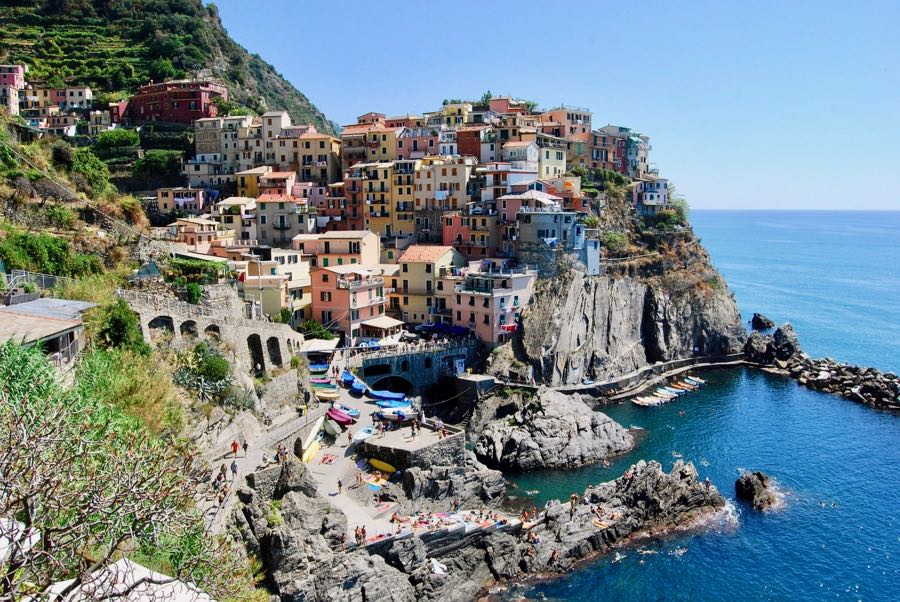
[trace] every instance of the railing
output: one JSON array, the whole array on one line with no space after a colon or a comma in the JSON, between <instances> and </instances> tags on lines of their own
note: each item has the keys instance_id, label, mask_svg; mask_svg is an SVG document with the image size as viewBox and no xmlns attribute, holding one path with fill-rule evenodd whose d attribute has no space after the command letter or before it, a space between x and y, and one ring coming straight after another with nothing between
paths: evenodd
<instances>
[{"instance_id":1,"label":"railing","mask_svg":"<svg viewBox=\"0 0 900 602\"><path fill-rule=\"evenodd\" d=\"M65 277L33 272L18 269L14 269L6 273L6 288L9 289L20 287L26 283L31 283L41 290L48 290L56 288L61 285L67 285L75 282L73 279Z\"/></svg>"},{"instance_id":2,"label":"railing","mask_svg":"<svg viewBox=\"0 0 900 602\"><path fill-rule=\"evenodd\" d=\"M383 286L384 283L384 279L380 277L371 277L371 278L355 280L342 279L338 279L337 284L337 288L342 289L347 289L352 290L364 287L377 286Z\"/></svg>"},{"instance_id":3,"label":"railing","mask_svg":"<svg viewBox=\"0 0 900 602\"><path fill-rule=\"evenodd\" d=\"M472 339L472 342L465 344L445 344L426 342L420 342L417 344L402 344L395 347L387 348L374 351L367 351L363 350L351 357L349 361L351 367L361 367L364 361L374 359L403 356L418 353L426 353L447 352L448 354L465 353L466 355L477 346L476 339Z\"/></svg>"}]
</instances>

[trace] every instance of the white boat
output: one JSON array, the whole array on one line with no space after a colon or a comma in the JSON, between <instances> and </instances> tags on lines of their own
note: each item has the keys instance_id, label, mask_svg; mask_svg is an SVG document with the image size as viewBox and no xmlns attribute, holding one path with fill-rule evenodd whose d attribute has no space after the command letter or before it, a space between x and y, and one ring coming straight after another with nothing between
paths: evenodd
<instances>
[{"instance_id":1,"label":"white boat","mask_svg":"<svg viewBox=\"0 0 900 602\"><path fill-rule=\"evenodd\" d=\"M353 436L353 441L357 442L362 441L370 437L375 434L375 430L373 426L369 425L357 431Z\"/></svg>"}]
</instances>

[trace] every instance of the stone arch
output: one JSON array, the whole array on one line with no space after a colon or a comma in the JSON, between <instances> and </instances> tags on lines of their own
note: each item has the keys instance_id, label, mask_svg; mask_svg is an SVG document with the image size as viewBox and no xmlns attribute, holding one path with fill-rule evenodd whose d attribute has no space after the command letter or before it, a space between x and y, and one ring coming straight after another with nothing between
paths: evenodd
<instances>
[{"instance_id":1,"label":"stone arch","mask_svg":"<svg viewBox=\"0 0 900 602\"><path fill-rule=\"evenodd\" d=\"M182 336L190 336L194 337L198 336L198 326L196 321L192 320L186 320L182 322L179 328Z\"/></svg>"},{"instance_id":2,"label":"stone arch","mask_svg":"<svg viewBox=\"0 0 900 602\"><path fill-rule=\"evenodd\" d=\"M264 373L266 369L265 360L261 339L259 335L254 333L247 337L247 341L248 349L251 360L251 368L256 375Z\"/></svg>"},{"instance_id":3,"label":"stone arch","mask_svg":"<svg viewBox=\"0 0 900 602\"><path fill-rule=\"evenodd\" d=\"M221 332L220 327L216 324L209 324L204 330L206 336L212 338L212 337L217 338L221 338Z\"/></svg>"},{"instance_id":4,"label":"stone arch","mask_svg":"<svg viewBox=\"0 0 900 602\"><path fill-rule=\"evenodd\" d=\"M269 358L271 363L276 366L281 366L283 362L282 361L280 342L277 336L272 336L267 339L266 344Z\"/></svg>"},{"instance_id":5,"label":"stone arch","mask_svg":"<svg viewBox=\"0 0 900 602\"><path fill-rule=\"evenodd\" d=\"M386 390L398 393L403 393L409 395L413 393L415 388L411 381L401 376L395 375L390 375L374 382L371 386L372 389L377 390Z\"/></svg>"},{"instance_id":6,"label":"stone arch","mask_svg":"<svg viewBox=\"0 0 900 602\"><path fill-rule=\"evenodd\" d=\"M148 324L148 327L151 331L156 330L166 330L174 335L175 331L175 323L172 317L167 315L162 315L152 318Z\"/></svg>"}]
</instances>

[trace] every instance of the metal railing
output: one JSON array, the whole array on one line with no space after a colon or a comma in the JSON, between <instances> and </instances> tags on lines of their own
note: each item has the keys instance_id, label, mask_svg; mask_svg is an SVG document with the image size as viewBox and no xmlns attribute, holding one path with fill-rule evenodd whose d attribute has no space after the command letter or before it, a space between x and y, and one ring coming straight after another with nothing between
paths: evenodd
<instances>
[{"instance_id":1,"label":"metal railing","mask_svg":"<svg viewBox=\"0 0 900 602\"><path fill-rule=\"evenodd\" d=\"M47 290L57 288L58 286L71 284L75 282L73 279L65 277L33 272L17 269L13 269L5 274L6 286L9 289L20 287L27 283L33 283L38 289Z\"/></svg>"}]
</instances>

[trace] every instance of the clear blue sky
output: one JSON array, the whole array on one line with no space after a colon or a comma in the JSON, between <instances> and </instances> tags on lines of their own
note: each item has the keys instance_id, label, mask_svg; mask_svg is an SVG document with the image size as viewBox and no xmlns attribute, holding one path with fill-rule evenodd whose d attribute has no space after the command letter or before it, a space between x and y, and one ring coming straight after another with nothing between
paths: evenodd
<instances>
[{"instance_id":1,"label":"clear blue sky","mask_svg":"<svg viewBox=\"0 0 900 602\"><path fill-rule=\"evenodd\" d=\"M477 98L486 90L531 99L546 107L563 103L591 107L595 126L612 123L631 127L652 136L652 159L696 208L900 209L900 2L789 1L767 2L546 2L506 1L405 2L386 0L372 3L337 0L318 2L220 0L217 4L225 26L237 41L270 62L332 119L342 124L353 123L355 116L371 110L394 114L435 110L446 97Z\"/></svg>"}]
</instances>

